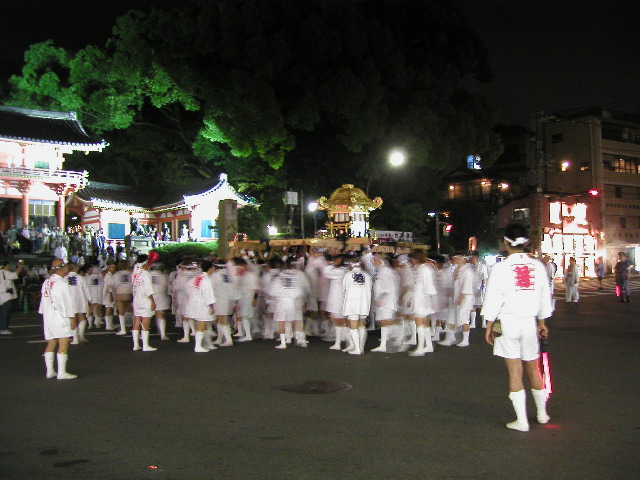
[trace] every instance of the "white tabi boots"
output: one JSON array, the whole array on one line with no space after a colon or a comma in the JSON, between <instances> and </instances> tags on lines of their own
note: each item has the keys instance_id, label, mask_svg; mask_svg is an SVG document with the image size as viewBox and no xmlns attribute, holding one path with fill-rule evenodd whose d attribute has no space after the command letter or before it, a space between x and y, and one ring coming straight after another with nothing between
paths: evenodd
<instances>
[{"instance_id":1,"label":"white tabi boots","mask_svg":"<svg viewBox=\"0 0 640 480\"><path fill-rule=\"evenodd\" d=\"M405 343L409 345L416 345L417 343L417 330L415 321L411 320L405 320L404 322L405 328L408 328L410 333L410 339L406 342Z\"/></svg>"},{"instance_id":2,"label":"white tabi boots","mask_svg":"<svg viewBox=\"0 0 640 480\"><path fill-rule=\"evenodd\" d=\"M79 342L84 343L88 343L89 341L88 340L85 336L85 332L87 327L87 320L80 320L78 324L78 338Z\"/></svg>"},{"instance_id":3,"label":"white tabi boots","mask_svg":"<svg viewBox=\"0 0 640 480\"><path fill-rule=\"evenodd\" d=\"M529 425L527 417L526 404L526 394L524 389L516 392L510 392L509 397L512 402L517 418L516 421L505 424L508 428L524 432L529 431Z\"/></svg>"},{"instance_id":4,"label":"white tabi boots","mask_svg":"<svg viewBox=\"0 0 640 480\"><path fill-rule=\"evenodd\" d=\"M162 340L169 340L169 338L166 334L166 320L165 318L157 317L156 315L156 326L160 334L161 341Z\"/></svg>"},{"instance_id":5,"label":"white tabi boots","mask_svg":"<svg viewBox=\"0 0 640 480\"><path fill-rule=\"evenodd\" d=\"M286 349L287 347L286 334L280 334L280 343L274 348L279 349Z\"/></svg>"},{"instance_id":6,"label":"white tabi boots","mask_svg":"<svg viewBox=\"0 0 640 480\"><path fill-rule=\"evenodd\" d=\"M66 366L68 358L68 354L63 354L57 353L57 361L58 367L56 379L60 380L73 379L77 378L77 376L67 372L66 370Z\"/></svg>"},{"instance_id":7,"label":"white tabi boots","mask_svg":"<svg viewBox=\"0 0 640 480\"><path fill-rule=\"evenodd\" d=\"M413 351L409 353L409 356L424 356L426 352L426 340L427 330L424 325L417 326L417 348ZM429 339L430 341L430 336Z\"/></svg>"},{"instance_id":8,"label":"white tabi boots","mask_svg":"<svg viewBox=\"0 0 640 480\"><path fill-rule=\"evenodd\" d=\"M189 337L190 330L190 326L188 321L183 321L182 323L183 333L183 337L176 342L180 343L189 343L190 341L190 335Z\"/></svg>"},{"instance_id":9,"label":"white tabi boots","mask_svg":"<svg viewBox=\"0 0 640 480\"><path fill-rule=\"evenodd\" d=\"M387 351L386 347L389 336L389 332L391 327L385 326L381 326L381 334L380 345L377 347L371 350L371 352L377 352L386 353Z\"/></svg>"},{"instance_id":10,"label":"white tabi boots","mask_svg":"<svg viewBox=\"0 0 640 480\"><path fill-rule=\"evenodd\" d=\"M125 335L126 333L125 315L118 315L119 322L120 326L120 330L115 334L117 335ZM113 330L114 328L112 324L110 324L110 319L112 319L112 316L108 316L106 317L107 325L106 330Z\"/></svg>"},{"instance_id":11,"label":"white tabi boots","mask_svg":"<svg viewBox=\"0 0 640 480\"><path fill-rule=\"evenodd\" d=\"M303 348L307 348L308 344L304 331L296 331L295 334L296 344L301 347Z\"/></svg>"},{"instance_id":12,"label":"white tabi boots","mask_svg":"<svg viewBox=\"0 0 640 480\"><path fill-rule=\"evenodd\" d=\"M242 324L244 332L244 336L243 337L238 339L237 341L240 342L246 342L251 341L253 340L251 332L251 323L249 318L243 318L242 320Z\"/></svg>"},{"instance_id":13,"label":"white tabi boots","mask_svg":"<svg viewBox=\"0 0 640 480\"><path fill-rule=\"evenodd\" d=\"M140 330L132 330L133 350L137 351L141 349L139 342L140 338Z\"/></svg>"},{"instance_id":14,"label":"white tabi boots","mask_svg":"<svg viewBox=\"0 0 640 480\"><path fill-rule=\"evenodd\" d=\"M540 390L532 389L531 390L537 410L537 421L541 424L545 424L549 422L550 418L546 410L546 405L547 397L545 389Z\"/></svg>"},{"instance_id":15,"label":"white tabi boots","mask_svg":"<svg viewBox=\"0 0 640 480\"><path fill-rule=\"evenodd\" d=\"M202 346L204 336L204 332L198 331L196 331L195 338L195 343L194 352L199 353L206 353L210 350Z\"/></svg>"},{"instance_id":16,"label":"white tabi boots","mask_svg":"<svg viewBox=\"0 0 640 480\"><path fill-rule=\"evenodd\" d=\"M114 316L110 315L105 317L106 327L105 325L105 330L115 330L115 328L113 324L113 317ZM121 330L125 330L124 327L124 316L122 316L122 320L120 322L121 326ZM96 326L98 326L98 319L96 319ZM120 320L120 315L119 318Z\"/></svg>"},{"instance_id":17,"label":"white tabi boots","mask_svg":"<svg viewBox=\"0 0 640 480\"><path fill-rule=\"evenodd\" d=\"M44 352L43 356L45 360L46 372L46 377L47 379L51 378L55 378L57 375L54 364L55 362L56 352Z\"/></svg>"},{"instance_id":18,"label":"white tabi boots","mask_svg":"<svg viewBox=\"0 0 640 480\"><path fill-rule=\"evenodd\" d=\"M142 330L141 335L143 347L142 349L144 352L155 351L157 350L157 348L151 347L149 344L149 338L150 332L147 330Z\"/></svg>"},{"instance_id":19,"label":"white tabi boots","mask_svg":"<svg viewBox=\"0 0 640 480\"><path fill-rule=\"evenodd\" d=\"M229 347L233 346L233 341L231 331L231 326L228 324L220 326L219 327L219 338L222 337L226 340L220 343L221 348L222 347Z\"/></svg>"},{"instance_id":20,"label":"white tabi boots","mask_svg":"<svg viewBox=\"0 0 640 480\"><path fill-rule=\"evenodd\" d=\"M439 325L438 325L434 327L433 332L431 339L434 342L439 342L442 331L442 327Z\"/></svg>"},{"instance_id":21,"label":"white tabi boots","mask_svg":"<svg viewBox=\"0 0 640 480\"><path fill-rule=\"evenodd\" d=\"M460 347L467 347L470 345L469 340L470 331L462 331L462 341L455 346Z\"/></svg>"},{"instance_id":22,"label":"white tabi boots","mask_svg":"<svg viewBox=\"0 0 640 480\"><path fill-rule=\"evenodd\" d=\"M353 349L348 352L350 354L355 355L359 355L363 354L362 347L360 344L360 339L361 335L358 329L351 329L350 327L349 331L350 335L353 345ZM360 327L363 328L365 327Z\"/></svg>"},{"instance_id":23,"label":"white tabi boots","mask_svg":"<svg viewBox=\"0 0 640 480\"><path fill-rule=\"evenodd\" d=\"M338 326L340 327L335 327L335 341L333 345L329 347L330 349L335 350L341 350L341 344L344 333L344 331L345 327Z\"/></svg>"},{"instance_id":24,"label":"white tabi boots","mask_svg":"<svg viewBox=\"0 0 640 480\"><path fill-rule=\"evenodd\" d=\"M455 334L454 330L447 329L445 332L445 339L436 343L438 343L438 345L445 346L451 346L457 343L456 342Z\"/></svg>"}]
</instances>

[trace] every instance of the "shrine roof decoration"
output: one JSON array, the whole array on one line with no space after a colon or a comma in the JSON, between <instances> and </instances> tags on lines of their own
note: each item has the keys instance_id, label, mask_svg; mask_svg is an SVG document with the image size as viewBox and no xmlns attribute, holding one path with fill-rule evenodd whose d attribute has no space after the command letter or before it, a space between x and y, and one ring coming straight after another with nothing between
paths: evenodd
<instances>
[{"instance_id":1,"label":"shrine roof decoration","mask_svg":"<svg viewBox=\"0 0 640 480\"><path fill-rule=\"evenodd\" d=\"M57 112L0 106L0 140L5 140L36 143L42 143L67 146L86 151L100 151L108 145L104 140L97 140L90 137L77 119L75 112Z\"/></svg>"},{"instance_id":2,"label":"shrine roof decoration","mask_svg":"<svg viewBox=\"0 0 640 480\"><path fill-rule=\"evenodd\" d=\"M227 175L223 173L219 177L219 181L212 185L213 180L209 179L186 185L177 186L166 189L159 189L155 187L139 187L96 182L91 181L88 186L76 193L77 198L86 203L90 203L94 208L146 212L172 210L195 206L207 201L217 202L222 199L232 199L237 201L239 206L250 205L259 205L253 198L240 195L230 186L227 180Z\"/></svg>"},{"instance_id":3,"label":"shrine roof decoration","mask_svg":"<svg viewBox=\"0 0 640 480\"><path fill-rule=\"evenodd\" d=\"M328 210L334 210L344 208L353 211L370 211L380 208L384 202L379 196L372 199L368 198L363 190L351 184L343 184L341 187L333 191L329 198L321 197L317 200L319 209Z\"/></svg>"}]
</instances>

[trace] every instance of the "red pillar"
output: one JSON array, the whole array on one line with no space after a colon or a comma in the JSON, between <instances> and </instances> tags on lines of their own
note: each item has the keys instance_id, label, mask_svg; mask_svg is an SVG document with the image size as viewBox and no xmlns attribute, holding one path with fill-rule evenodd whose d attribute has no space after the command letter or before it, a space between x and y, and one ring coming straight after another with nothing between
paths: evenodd
<instances>
[{"instance_id":1,"label":"red pillar","mask_svg":"<svg viewBox=\"0 0 640 480\"><path fill-rule=\"evenodd\" d=\"M59 196L58 199L58 210L57 214L58 224L62 231L65 231L65 197L63 196Z\"/></svg>"},{"instance_id":2,"label":"red pillar","mask_svg":"<svg viewBox=\"0 0 640 480\"><path fill-rule=\"evenodd\" d=\"M29 224L29 201L27 193L23 193L22 198L22 203L21 208L22 216L23 228Z\"/></svg>"}]
</instances>

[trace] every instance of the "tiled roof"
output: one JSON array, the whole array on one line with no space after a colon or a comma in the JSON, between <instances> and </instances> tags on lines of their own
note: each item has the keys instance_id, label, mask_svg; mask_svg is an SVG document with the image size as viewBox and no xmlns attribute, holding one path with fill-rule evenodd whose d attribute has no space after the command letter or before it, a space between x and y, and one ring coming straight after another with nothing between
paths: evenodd
<instances>
[{"instance_id":1,"label":"tiled roof","mask_svg":"<svg viewBox=\"0 0 640 480\"><path fill-rule=\"evenodd\" d=\"M107 145L104 141L92 139L85 131L82 126L77 120L74 112L53 112L0 106L0 139L13 140L42 143L49 143L89 149L94 150L103 148Z\"/></svg>"},{"instance_id":2,"label":"tiled roof","mask_svg":"<svg viewBox=\"0 0 640 480\"><path fill-rule=\"evenodd\" d=\"M156 187L136 187L90 181L87 187L78 191L75 195L83 201L92 202L94 206L110 206L123 208L127 207L133 210L148 210L176 205L184 205L185 196L201 194L226 183L226 176L221 176L220 180L208 179L186 185L175 186L167 189L160 189ZM254 199L244 199L241 195L235 194L249 203L255 204Z\"/></svg>"}]
</instances>

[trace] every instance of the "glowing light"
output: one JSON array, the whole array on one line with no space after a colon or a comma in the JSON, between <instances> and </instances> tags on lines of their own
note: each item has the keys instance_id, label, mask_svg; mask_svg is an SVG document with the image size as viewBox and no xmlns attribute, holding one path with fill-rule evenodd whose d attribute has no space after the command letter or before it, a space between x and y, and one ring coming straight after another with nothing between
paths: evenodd
<instances>
[{"instance_id":1,"label":"glowing light","mask_svg":"<svg viewBox=\"0 0 640 480\"><path fill-rule=\"evenodd\" d=\"M590 195L595 197L599 195L599 191L596 189L590 189L588 192Z\"/></svg>"},{"instance_id":2,"label":"glowing light","mask_svg":"<svg viewBox=\"0 0 640 480\"><path fill-rule=\"evenodd\" d=\"M487 181L482 181L481 184L483 186L485 186L489 184L489 182Z\"/></svg>"},{"instance_id":3,"label":"glowing light","mask_svg":"<svg viewBox=\"0 0 640 480\"><path fill-rule=\"evenodd\" d=\"M552 391L551 371L550 370L548 356L547 352L542 353L543 371L544 390L545 390L547 399L551 395Z\"/></svg>"},{"instance_id":4,"label":"glowing light","mask_svg":"<svg viewBox=\"0 0 640 480\"><path fill-rule=\"evenodd\" d=\"M449 185L449 190L454 190L455 188L455 186L453 185Z\"/></svg>"},{"instance_id":5,"label":"glowing light","mask_svg":"<svg viewBox=\"0 0 640 480\"><path fill-rule=\"evenodd\" d=\"M570 166L570 162L568 161L563 161L561 164L561 171L564 172L568 170Z\"/></svg>"},{"instance_id":6,"label":"glowing light","mask_svg":"<svg viewBox=\"0 0 640 480\"><path fill-rule=\"evenodd\" d=\"M271 235L277 235L278 233L277 227L271 225L267 225L268 234Z\"/></svg>"},{"instance_id":7,"label":"glowing light","mask_svg":"<svg viewBox=\"0 0 640 480\"><path fill-rule=\"evenodd\" d=\"M393 151L389 157L389 161L392 166L399 166L404 164L405 162L405 157L403 153L399 151Z\"/></svg>"},{"instance_id":8,"label":"glowing light","mask_svg":"<svg viewBox=\"0 0 640 480\"><path fill-rule=\"evenodd\" d=\"M507 183L501 183L500 186L501 189L505 189L509 188L509 184Z\"/></svg>"},{"instance_id":9,"label":"glowing light","mask_svg":"<svg viewBox=\"0 0 640 480\"><path fill-rule=\"evenodd\" d=\"M313 201L315 202L310 202L308 205L308 210L311 212L313 212L317 210L318 208L318 202L317 202Z\"/></svg>"},{"instance_id":10,"label":"glowing light","mask_svg":"<svg viewBox=\"0 0 640 480\"><path fill-rule=\"evenodd\" d=\"M158 469L158 467L156 466L148 466L147 469Z\"/></svg>"}]
</instances>

